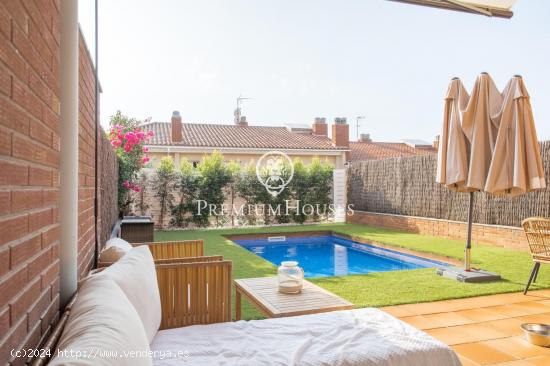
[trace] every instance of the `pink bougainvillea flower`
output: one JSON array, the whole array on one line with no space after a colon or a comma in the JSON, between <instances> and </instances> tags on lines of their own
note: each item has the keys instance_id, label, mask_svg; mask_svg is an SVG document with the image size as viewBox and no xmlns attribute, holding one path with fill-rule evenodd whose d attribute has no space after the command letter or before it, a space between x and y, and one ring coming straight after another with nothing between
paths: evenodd
<instances>
[{"instance_id":1,"label":"pink bougainvillea flower","mask_svg":"<svg viewBox=\"0 0 550 366\"><path fill-rule=\"evenodd\" d=\"M142 149L143 152L145 153L149 151L149 149L147 147L143 146Z\"/></svg>"},{"instance_id":2,"label":"pink bougainvillea flower","mask_svg":"<svg viewBox=\"0 0 550 366\"><path fill-rule=\"evenodd\" d=\"M154 131L150 130L147 132L147 136L149 137L153 137L155 135Z\"/></svg>"},{"instance_id":3,"label":"pink bougainvillea flower","mask_svg":"<svg viewBox=\"0 0 550 366\"><path fill-rule=\"evenodd\" d=\"M125 143L124 150L127 154L128 153L132 150L132 145L127 143L126 145Z\"/></svg>"},{"instance_id":4,"label":"pink bougainvillea flower","mask_svg":"<svg viewBox=\"0 0 550 366\"><path fill-rule=\"evenodd\" d=\"M140 192L141 190L141 188L139 186L135 185L132 187L132 190L136 192Z\"/></svg>"},{"instance_id":5,"label":"pink bougainvillea flower","mask_svg":"<svg viewBox=\"0 0 550 366\"><path fill-rule=\"evenodd\" d=\"M143 156L142 159L142 163L145 164L149 162L150 160L151 159L147 156Z\"/></svg>"},{"instance_id":6,"label":"pink bougainvillea flower","mask_svg":"<svg viewBox=\"0 0 550 366\"><path fill-rule=\"evenodd\" d=\"M123 187L127 189L131 187L131 183L130 182L126 180L126 181L123 182Z\"/></svg>"}]
</instances>

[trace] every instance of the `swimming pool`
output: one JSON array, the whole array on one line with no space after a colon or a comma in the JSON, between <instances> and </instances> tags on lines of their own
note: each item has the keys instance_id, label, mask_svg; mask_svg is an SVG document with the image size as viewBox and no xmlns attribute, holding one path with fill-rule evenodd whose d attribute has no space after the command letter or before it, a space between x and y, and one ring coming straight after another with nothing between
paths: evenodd
<instances>
[{"instance_id":1,"label":"swimming pool","mask_svg":"<svg viewBox=\"0 0 550 366\"><path fill-rule=\"evenodd\" d=\"M437 261L353 241L339 237L333 236L287 237L277 237L253 239L234 239L232 240L244 248L278 266L283 261L296 260L304 270L306 277L341 276L355 274L363 274L373 272L380 272L449 266L447 263Z\"/></svg>"}]
</instances>

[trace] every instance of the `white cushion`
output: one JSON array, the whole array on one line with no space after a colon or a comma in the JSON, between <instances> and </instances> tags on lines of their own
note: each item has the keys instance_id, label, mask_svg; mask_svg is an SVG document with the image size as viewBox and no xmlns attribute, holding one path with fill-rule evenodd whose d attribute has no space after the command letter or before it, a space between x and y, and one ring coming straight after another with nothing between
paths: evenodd
<instances>
[{"instance_id":1,"label":"white cushion","mask_svg":"<svg viewBox=\"0 0 550 366\"><path fill-rule=\"evenodd\" d=\"M106 243L105 248L101 251L100 256L100 262L107 262L109 263L117 261L130 251L134 247L130 243L120 238L110 238Z\"/></svg>"},{"instance_id":2,"label":"white cushion","mask_svg":"<svg viewBox=\"0 0 550 366\"><path fill-rule=\"evenodd\" d=\"M147 245L132 248L125 256L115 263L98 274L98 276L104 276L112 280L119 286L135 308L144 326L149 342L151 342L159 328L161 320L161 304L154 261L150 251Z\"/></svg>"},{"instance_id":3,"label":"white cushion","mask_svg":"<svg viewBox=\"0 0 550 366\"><path fill-rule=\"evenodd\" d=\"M151 365L152 362L148 340L138 314L120 288L113 282L102 276L97 275L89 278L83 282L74 305L72 306L68 320L60 339L58 346L60 351L53 353L56 357L50 361L49 365Z\"/></svg>"}]
</instances>

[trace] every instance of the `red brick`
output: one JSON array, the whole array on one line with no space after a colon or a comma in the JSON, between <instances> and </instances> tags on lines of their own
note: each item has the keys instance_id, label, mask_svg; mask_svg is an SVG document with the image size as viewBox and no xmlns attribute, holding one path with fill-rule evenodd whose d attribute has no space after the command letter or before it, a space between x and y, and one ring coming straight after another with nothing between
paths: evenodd
<instances>
[{"instance_id":1,"label":"red brick","mask_svg":"<svg viewBox=\"0 0 550 366\"><path fill-rule=\"evenodd\" d=\"M2 295L0 298L0 308L7 304L27 283L27 267L22 267L17 270L13 271L4 277L0 281L0 292Z\"/></svg>"},{"instance_id":2,"label":"red brick","mask_svg":"<svg viewBox=\"0 0 550 366\"><path fill-rule=\"evenodd\" d=\"M37 299L40 294L40 278L36 278L35 280L28 285L23 289L18 297L13 300L10 304L10 322L13 324L17 322L21 318L26 315L29 310L32 303Z\"/></svg>"},{"instance_id":3,"label":"red brick","mask_svg":"<svg viewBox=\"0 0 550 366\"><path fill-rule=\"evenodd\" d=\"M42 316L47 310L51 301L51 289L49 286L47 289L43 290L39 297L33 305L32 303L31 309L28 315L28 325L37 324L40 322Z\"/></svg>"},{"instance_id":4,"label":"red brick","mask_svg":"<svg viewBox=\"0 0 550 366\"><path fill-rule=\"evenodd\" d=\"M10 325L9 316L9 306L5 306L1 311L0 309L0 334L6 334L8 331Z\"/></svg>"},{"instance_id":5,"label":"red brick","mask_svg":"<svg viewBox=\"0 0 550 366\"><path fill-rule=\"evenodd\" d=\"M17 185L19 186L28 184L28 168L26 165L16 164L8 161L0 160L0 185Z\"/></svg>"},{"instance_id":6,"label":"red brick","mask_svg":"<svg viewBox=\"0 0 550 366\"><path fill-rule=\"evenodd\" d=\"M57 152L50 148L32 141L28 139L17 136L13 136L13 141L12 152L13 156L30 161L54 167L58 167L59 163L59 155Z\"/></svg>"},{"instance_id":7,"label":"red brick","mask_svg":"<svg viewBox=\"0 0 550 366\"><path fill-rule=\"evenodd\" d=\"M29 134L29 119L28 115L23 112L20 108L16 106L12 103L6 98L0 95L0 124L6 127L21 133L25 134Z\"/></svg>"},{"instance_id":8,"label":"red brick","mask_svg":"<svg viewBox=\"0 0 550 366\"><path fill-rule=\"evenodd\" d=\"M11 32L10 17L8 13L4 8L4 7L0 5L0 31L4 36L8 38L11 36Z\"/></svg>"},{"instance_id":9,"label":"red brick","mask_svg":"<svg viewBox=\"0 0 550 366\"><path fill-rule=\"evenodd\" d=\"M44 248L49 246L58 241L59 241L60 237L60 229L58 225L56 225L43 232L42 233L42 247Z\"/></svg>"},{"instance_id":10,"label":"red brick","mask_svg":"<svg viewBox=\"0 0 550 366\"><path fill-rule=\"evenodd\" d=\"M47 209L42 211L29 214L29 232L35 231L52 224L53 220L52 209Z\"/></svg>"},{"instance_id":11,"label":"red brick","mask_svg":"<svg viewBox=\"0 0 550 366\"><path fill-rule=\"evenodd\" d=\"M8 242L22 237L28 233L28 215L24 214L19 216L6 218L0 218L0 245Z\"/></svg>"},{"instance_id":12,"label":"red brick","mask_svg":"<svg viewBox=\"0 0 550 366\"><path fill-rule=\"evenodd\" d=\"M25 339L27 332L27 319L23 317L17 324L13 325L8 333L4 337L1 341L0 346L0 360L12 360L11 353L11 349L19 349Z\"/></svg>"},{"instance_id":13,"label":"red brick","mask_svg":"<svg viewBox=\"0 0 550 366\"><path fill-rule=\"evenodd\" d=\"M2 215L6 214L10 212L11 204L11 192L9 191L0 191L0 215Z\"/></svg>"},{"instance_id":14,"label":"red brick","mask_svg":"<svg viewBox=\"0 0 550 366\"><path fill-rule=\"evenodd\" d=\"M50 147L52 146L53 138L53 134L51 130L44 125L31 119L30 126L30 137L35 140L41 143Z\"/></svg>"},{"instance_id":15,"label":"red brick","mask_svg":"<svg viewBox=\"0 0 550 366\"><path fill-rule=\"evenodd\" d=\"M60 268L59 267L59 260L55 260L46 270L41 276L41 289L45 289L51 286L54 281L59 277Z\"/></svg>"},{"instance_id":16,"label":"red brick","mask_svg":"<svg viewBox=\"0 0 550 366\"><path fill-rule=\"evenodd\" d=\"M28 278L32 278L38 275L46 269L51 261L51 251L49 247L48 249L44 250L31 260L28 265Z\"/></svg>"},{"instance_id":17,"label":"red brick","mask_svg":"<svg viewBox=\"0 0 550 366\"><path fill-rule=\"evenodd\" d=\"M21 107L25 109L33 115L34 117L39 119L42 118L42 106L45 104L39 100L28 88L26 85L21 82L14 79L12 82L12 99Z\"/></svg>"},{"instance_id":18,"label":"red brick","mask_svg":"<svg viewBox=\"0 0 550 366\"><path fill-rule=\"evenodd\" d=\"M57 317L59 314L59 295L60 294L56 293L48 307L45 311L41 316L41 322L42 332L45 332L54 321L56 321Z\"/></svg>"},{"instance_id":19,"label":"red brick","mask_svg":"<svg viewBox=\"0 0 550 366\"><path fill-rule=\"evenodd\" d=\"M10 248L7 246L3 246L0 250L0 277L7 273L9 271L10 267ZM1 332L0 332L1 335L3 333Z\"/></svg>"},{"instance_id":20,"label":"red brick","mask_svg":"<svg viewBox=\"0 0 550 366\"><path fill-rule=\"evenodd\" d=\"M33 326L35 327L28 326L28 331L27 335L22 343L22 347L20 348L27 349L35 349L40 341L41 335L41 328L39 322ZM23 366L27 365L27 359L22 357L12 361L11 365L16 366Z\"/></svg>"},{"instance_id":21,"label":"red brick","mask_svg":"<svg viewBox=\"0 0 550 366\"><path fill-rule=\"evenodd\" d=\"M33 257L37 253L41 250L41 233L30 238L15 244L10 245L10 267L13 268Z\"/></svg>"},{"instance_id":22,"label":"red brick","mask_svg":"<svg viewBox=\"0 0 550 366\"><path fill-rule=\"evenodd\" d=\"M26 211L30 209L38 208L42 206L42 190L30 190L27 189L23 190L12 190L11 197L12 208L12 212L19 212Z\"/></svg>"},{"instance_id":23,"label":"red brick","mask_svg":"<svg viewBox=\"0 0 550 366\"><path fill-rule=\"evenodd\" d=\"M2 127L0 127L0 155L4 155L8 156L11 155L11 139L12 135L11 131L8 130Z\"/></svg>"},{"instance_id":24,"label":"red brick","mask_svg":"<svg viewBox=\"0 0 550 366\"><path fill-rule=\"evenodd\" d=\"M45 206L50 205L56 205L59 201L59 190L57 189L48 189L43 191L43 203Z\"/></svg>"},{"instance_id":25,"label":"red brick","mask_svg":"<svg viewBox=\"0 0 550 366\"><path fill-rule=\"evenodd\" d=\"M11 77L6 68L1 64L0 65L0 93L5 94L8 98L11 94Z\"/></svg>"},{"instance_id":26,"label":"red brick","mask_svg":"<svg viewBox=\"0 0 550 366\"><path fill-rule=\"evenodd\" d=\"M34 186L51 186L52 180L52 172L51 170L34 167L29 167L29 185Z\"/></svg>"}]
</instances>

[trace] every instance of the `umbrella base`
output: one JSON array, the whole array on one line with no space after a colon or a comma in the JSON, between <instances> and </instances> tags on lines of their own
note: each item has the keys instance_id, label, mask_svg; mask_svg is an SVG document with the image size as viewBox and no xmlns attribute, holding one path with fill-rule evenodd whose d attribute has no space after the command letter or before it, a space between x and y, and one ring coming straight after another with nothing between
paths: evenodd
<instances>
[{"instance_id":1,"label":"umbrella base","mask_svg":"<svg viewBox=\"0 0 550 366\"><path fill-rule=\"evenodd\" d=\"M473 270L467 271L462 268L456 267L449 267L445 268L437 268L437 274L441 276L454 279L461 282L474 283L484 282L497 281L501 279L500 275L482 270Z\"/></svg>"}]
</instances>

